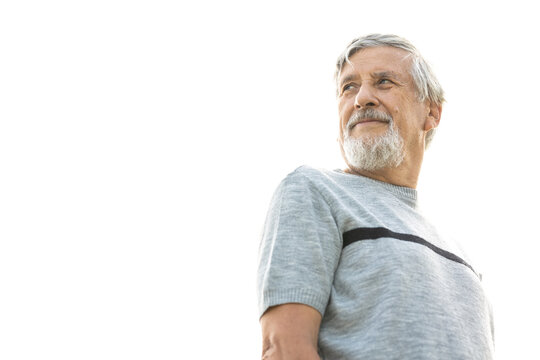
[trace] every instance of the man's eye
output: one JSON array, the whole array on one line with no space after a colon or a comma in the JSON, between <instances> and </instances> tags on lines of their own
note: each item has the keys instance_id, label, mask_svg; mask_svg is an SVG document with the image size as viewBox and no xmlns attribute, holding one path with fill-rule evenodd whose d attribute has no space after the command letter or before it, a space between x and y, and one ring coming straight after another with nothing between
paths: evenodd
<instances>
[{"instance_id":1,"label":"man's eye","mask_svg":"<svg viewBox=\"0 0 540 360\"><path fill-rule=\"evenodd\" d=\"M355 86L352 84L347 84L343 86L342 91L343 92L350 90Z\"/></svg>"},{"instance_id":2,"label":"man's eye","mask_svg":"<svg viewBox=\"0 0 540 360\"><path fill-rule=\"evenodd\" d=\"M380 81L379 79L379 84L383 85L392 84L392 81L388 79L381 79Z\"/></svg>"}]
</instances>

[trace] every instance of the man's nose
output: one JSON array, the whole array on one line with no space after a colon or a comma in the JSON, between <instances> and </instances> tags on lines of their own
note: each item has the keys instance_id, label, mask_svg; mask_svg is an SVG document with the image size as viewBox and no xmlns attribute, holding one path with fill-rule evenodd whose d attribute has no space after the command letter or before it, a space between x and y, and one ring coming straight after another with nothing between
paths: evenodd
<instances>
[{"instance_id":1,"label":"man's nose","mask_svg":"<svg viewBox=\"0 0 540 360\"><path fill-rule=\"evenodd\" d=\"M367 85L362 85L358 91L355 98L355 107L359 109L361 108L374 107L378 106L379 102L373 91L374 90Z\"/></svg>"}]
</instances>

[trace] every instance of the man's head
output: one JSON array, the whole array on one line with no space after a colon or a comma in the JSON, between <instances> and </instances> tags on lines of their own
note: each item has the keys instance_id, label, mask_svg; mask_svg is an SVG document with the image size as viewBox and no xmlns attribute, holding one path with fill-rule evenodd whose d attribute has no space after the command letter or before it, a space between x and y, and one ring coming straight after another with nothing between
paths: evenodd
<instances>
[{"instance_id":1,"label":"man's head","mask_svg":"<svg viewBox=\"0 0 540 360\"><path fill-rule=\"evenodd\" d=\"M403 160L406 153L418 151L419 147L423 150L429 145L439 121L441 108L444 98L443 91L428 64L410 42L394 35L382 35L374 34L353 40L338 59L335 72L340 120L340 139L345 157L349 164L361 169L370 171L388 167L397 167Z\"/></svg>"}]
</instances>

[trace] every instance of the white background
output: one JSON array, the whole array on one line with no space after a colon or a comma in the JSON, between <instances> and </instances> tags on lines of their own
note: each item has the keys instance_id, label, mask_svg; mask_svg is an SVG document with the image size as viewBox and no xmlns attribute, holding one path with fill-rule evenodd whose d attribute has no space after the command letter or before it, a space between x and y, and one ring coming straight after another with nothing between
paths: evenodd
<instances>
[{"instance_id":1,"label":"white background","mask_svg":"<svg viewBox=\"0 0 540 360\"><path fill-rule=\"evenodd\" d=\"M0 359L254 359L260 356L260 339L255 292L256 259L260 232L272 191L286 174L302 164L328 168L343 167L337 144L337 116L332 78L335 59L353 37L373 32L395 33L410 39L431 62L447 94L441 125L426 158L418 192L426 210L441 228L458 237L481 273L493 304L496 321L496 348L499 359L538 359L538 303L538 193L539 67L537 11L525 2L469 1L458 2L414 1L201 1L191 4L175 1L3 1L0 10Z\"/></svg>"}]
</instances>

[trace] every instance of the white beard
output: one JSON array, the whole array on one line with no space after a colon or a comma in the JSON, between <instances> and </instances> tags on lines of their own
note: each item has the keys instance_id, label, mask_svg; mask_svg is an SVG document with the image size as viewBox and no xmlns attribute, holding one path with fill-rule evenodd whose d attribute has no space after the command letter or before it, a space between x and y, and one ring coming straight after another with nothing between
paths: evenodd
<instances>
[{"instance_id":1,"label":"white beard","mask_svg":"<svg viewBox=\"0 0 540 360\"><path fill-rule=\"evenodd\" d=\"M346 159L351 166L360 170L371 171L379 170L385 168L391 168L399 166L402 162L405 156L403 145L403 140L393 122L388 123L388 130L382 135L375 137L366 137L354 138L350 137L348 127L344 132L343 150Z\"/></svg>"}]
</instances>

